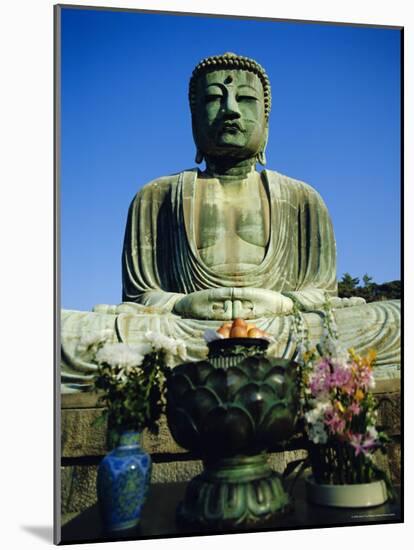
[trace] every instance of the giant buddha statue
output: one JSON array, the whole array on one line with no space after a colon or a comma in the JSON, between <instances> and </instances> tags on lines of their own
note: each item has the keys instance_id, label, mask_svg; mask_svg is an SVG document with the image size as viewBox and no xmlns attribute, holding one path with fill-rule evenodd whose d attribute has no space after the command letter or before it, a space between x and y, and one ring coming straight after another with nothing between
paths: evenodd
<instances>
[{"instance_id":1,"label":"giant buddha statue","mask_svg":"<svg viewBox=\"0 0 414 550\"><path fill-rule=\"evenodd\" d=\"M251 321L274 337L279 356L291 357L295 347L292 340L294 302L300 310L311 341L319 341L323 327L322 310L327 297L331 302L342 345L364 352L371 348L377 349L377 374L384 377L397 376L400 360L400 315L399 300L366 304L362 298L342 299L337 297L336 264L336 248L331 219L321 196L310 185L268 169L256 170L258 164L264 166L271 101L270 82L264 70L255 60L230 53L203 59L195 68L190 79L189 96L197 165L205 161L205 170L196 168L156 179L142 187L133 200L129 210L122 255L123 301L118 305L97 305L92 312L63 311L62 316L62 378L64 391L81 391L89 388L94 367L82 342L92 341L95 334L104 331L109 340L139 344L149 329L186 340L190 359L202 359L208 351L202 336L206 328L217 328L223 321L240 317Z\"/></svg>"}]
</instances>

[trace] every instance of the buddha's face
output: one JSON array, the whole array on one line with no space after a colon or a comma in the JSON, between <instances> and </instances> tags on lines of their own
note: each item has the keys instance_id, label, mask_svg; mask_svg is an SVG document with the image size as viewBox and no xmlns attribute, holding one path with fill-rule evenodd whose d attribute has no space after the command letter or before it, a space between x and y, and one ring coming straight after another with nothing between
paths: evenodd
<instances>
[{"instance_id":1,"label":"buddha's face","mask_svg":"<svg viewBox=\"0 0 414 550\"><path fill-rule=\"evenodd\" d=\"M248 158L254 156L262 149L267 137L267 126L265 116L263 88L259 77L253 73L243 70L231 69L213 71L200 76L197 82L197 99L195 112L193 116L193 131L196 143L205 156L216 157L228 157Z\"/></svg>"}]
</instances>

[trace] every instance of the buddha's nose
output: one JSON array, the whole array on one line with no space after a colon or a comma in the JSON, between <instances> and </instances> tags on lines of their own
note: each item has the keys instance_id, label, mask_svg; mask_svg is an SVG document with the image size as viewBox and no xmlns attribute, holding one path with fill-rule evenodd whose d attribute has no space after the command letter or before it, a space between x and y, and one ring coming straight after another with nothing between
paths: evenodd
<instances>
[{"instance_id":1,"label":"buddha's nose","mask_svg":"<svg viewBox=\"0 0 414 550\"><path fill-rule=\"evenodd\" d=\"M229 93L225 99L224 98L223 110L225 115L232 118L238 118L241 116L239 108L238 103L234 94Z\"/></svg>"}]
</instances>

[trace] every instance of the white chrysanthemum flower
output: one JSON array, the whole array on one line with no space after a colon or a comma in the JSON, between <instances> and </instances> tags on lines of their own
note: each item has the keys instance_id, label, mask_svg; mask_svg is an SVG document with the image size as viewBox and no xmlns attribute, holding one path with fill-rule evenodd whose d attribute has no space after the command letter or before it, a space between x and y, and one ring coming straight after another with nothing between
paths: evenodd
<instances>
[{"instance_id":1,"label":"white chrysanthemum flower","mask_svg":"<svg viewBox=\"0 0 414 550\"><path fill-rule=\"evenodd\" d=\"M144 358L142 354L139 351L139 346L130 345L122 343L107 343L96 353L96 361L99 363L106 363L113 366L126 367L135 367L141 365Z\"/></svg>"},{"instance_id":2,"label":"white chrysanthemum flower","mask_svg":"<svg viewBox=\"0 0 414 550\"><path fill-rule=\"evenodd\" d=\"M322 444L326 443L328 439L328 435L322 422L317 422L309 427L309 437L313 443L318 444Z\"/></svg>"},{"instance_id":3,"label":"white chrysanthemum flower","mask_svg":"<svg viewBox=\"0 0 414 550\"><path fill-rule=\"evenodd\" d=\"M153 346L148 342L141 342L138 344L134 344L134 348L136 351L144 356L152 352L153 352Z\"/></svg>"},{"instance_id":4,"label":"white chrysanthemum flower","mask_svg":"<svg viewBox=\"0 0 414 550\"><path fill-rule=\"evenodd\" d=\"M89 350L96 351L99 345L102 344L111 338L113 333L112 329L104 329L99 331L92 331L83 333L78 344L77 350L80 354Z\"/></svg>"},{"instance_id":5,"label":"white chrysanthemum flower","mask_svg":"<svg viewBox=\"0 0 414 550\"><path fill-rule=\"evenodd\" d=\"M325 412L330 405L329 401L320 399L322 400L313 400L314 405L313 408L305 413L305 418L308 424L315 424L320 422L323 417Z\"/></svg>"},{"instance_id":6,"label":"white chrysanthemum flower","mask_svg":"<svg viewBox=\"0 0 414 550\"><path fill-rule=\"evenodd\" d=\"M321 411L316 408L313 409L305 413L305 417L308 424L312 425L318 423L321 417Z\"/></svg>"},{"instance_id":7,"label":"white chrysanthemum flower","mask_svg":"<svg viewBox=\"0 0 414 550\"><path fill-rule=\"evenodd\" d=\"M151 331L147 331L145 334L145 338L146 338L148 342L150 342L153 347L155 348L159 343L160 338L162 338L162 335L159 333Z\"/></svg>"},{"instance_id":8,"label":"white chrysanthemum flower","mask_svg":"<svg viewBox=\"0 0 414 550\"><path fill-rule=\"evenodd\" d=\"M167 337L160 333L158 333L151 331L145 332L145 337L152 346L154 350L159 351L163 351L167 354L178 356L183 360L186 356L186 347L184 341L171 338Z\"/></svg>"},{"instance_id":9,"label":"white chrysanthemum flower","mask_svg":"<svg viewBox=\"0 0 414 550\"><path fill-rule=\"evenodd\" d=\"M103 330L84 333L81 337L80 344L85 346L89 346L103 342L110 338L112 334L112 329L103 329Z\"/></svg>"},{"instance_id":10,"label":"white chrysanthemum flower","mask_svg":"<svg viewBox=\"0 0 414 550\"><path fill-rule=\"evenodd\" d=\"M153 348L157 351L173 352L173 348L176 346L173 340L163 335L163 334L151 331L145 333L146 339L150 342Z\"/></svg>"}]
</instances>

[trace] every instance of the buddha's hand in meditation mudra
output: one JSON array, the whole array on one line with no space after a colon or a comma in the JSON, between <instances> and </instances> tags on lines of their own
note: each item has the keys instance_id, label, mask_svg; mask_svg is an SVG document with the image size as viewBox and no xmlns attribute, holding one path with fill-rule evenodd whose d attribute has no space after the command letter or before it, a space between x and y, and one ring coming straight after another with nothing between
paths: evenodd
<instances>
[{"instance_id":1,"label":"buddha's hand in meditation mudra","mask_svg":"<svg viewBox=\"0 0 414 550\"><path fill-rule=\"evenodd\" d=\"M174 311L183 317L188 317L200 319L223 320L228 320L237 318L250 319L258 318L266 316L285 315L291 312L293 308L293 301L288 297L282 295L281 293L269 290L256 288L238 288L231 287L227 288L220 288L198 291L187 295L182 298L175 304Z\"/></svg>"},{"instance_id":2,"label":"buddha's hand in meditation mudra","mask_svg":"<svg viewBox=\"0 0 414 550\"><path fill-rule=\"evenodd\" d=\"M283 291L284 296L291 298L296 304L300 311L315 311L322 310L327 301L332 309L339 309L347 307L351 307L365 304L366 303L365 299L360 297L342 298L335 296L328 296L324 290L318 289L311 288L299 291Z\"/></svg>"}]
</instances>

